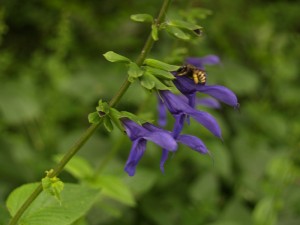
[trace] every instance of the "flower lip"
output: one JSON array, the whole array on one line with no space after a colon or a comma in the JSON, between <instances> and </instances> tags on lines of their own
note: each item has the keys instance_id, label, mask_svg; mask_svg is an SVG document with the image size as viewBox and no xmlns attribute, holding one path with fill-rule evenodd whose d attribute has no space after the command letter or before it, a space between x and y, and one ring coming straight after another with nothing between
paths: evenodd
<instances>
[{"instance_id":1,"label":"flower lip","mask_svg":"<svg viewBox=\"0 0 300 225\"><path fill-rule=\"evenodd\" d=\"M141 159L146 149L146 145L147 141L151 141L165 149L169 151L177 151L177 143L170 132L159 128L149 123L144 123L142 126L127 118L121 118L121 121L125 127L126 133L129 137L132 142L132 145L129 156L126 163L124 170L128 173L129 176L133 176L135 173L137 165Z\"/></svg>"},{"instance_id":2,"label":"flower lip","mask_svg":"<svg viewBox=\"0 0 300 225\"><path fill-rule=\"evenodd\" d=\"M208 113L201 111L197 110L192 107L185 101L171 92L169 91L159 91L160 94L170 112L175 118L175 123L174 130L178 135L181 131L183 126L184 120L184 119L187 115L192 117L193 118L198 122L201 124L217 137L221 138L221 130L215 118Z\"/></svg>"}]
</instances>

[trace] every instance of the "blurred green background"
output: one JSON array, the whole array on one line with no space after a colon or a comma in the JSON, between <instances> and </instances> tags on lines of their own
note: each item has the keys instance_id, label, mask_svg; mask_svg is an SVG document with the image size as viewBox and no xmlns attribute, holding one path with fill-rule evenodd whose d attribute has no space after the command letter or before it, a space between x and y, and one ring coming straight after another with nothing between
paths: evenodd
<instances>
[{"instance_id":1,"label":"blurred green background","mask_svg":"<svg viewBox=\"0 0 300 225\"><path fill-rule=\"evenodd\" d=\"M128 204L103 196L79 224L124 224L159 225L174 224L197 225L248 225L253 224L270 225L274 224L287 225L300 224L300 115L297 110L300 106L299 72L300 46L300 1L238 0L234 1L222 0L216 1L202 0L174 1L167 16L196 17L194 9L200 7L207 16L196 20L204 29L203 36L188 42L180 41L162 32L149 57L180 64L176 59L185 56L202 56L213 53L221 57L222 65L207 68L209 84L225 85L237 94L241 106L238 112L225 105L219 110L203 109L213 113L222 127L224 143L220 142L198 124L192 122L183 132L200 136L212 153L213 160L207 156L200 155L183 146L167 161L165 175L161 174L159 167L161 149L149 143L145 154L138 167L136 177L128 177L123 169L131 144L126 137L117 130L109 134L101 127L77 155L89 162L97 174L116 177L126 184L135 199L135 204ZM129 19L131 14L144 13L156 15L162 0L134 1L112 0L108 1L4 0L0 6L0 130L0 224L8 218L4 200L13 189L23 184L40 180L44 172L55 165L54 156L64 153L75 142L88 126L87 115L94 110L99 99L110 100L126 77L126 68L122 65L108 63L101 55L110 49L133 59L137 57L149 32L149 25L135 23ZM134 83L120 102L118 109L134 112L139 111L141 115L156 119L156 98ZM72 174L65 172L59 175L64 182L79 182ZM169 130L174 119L169 116Z\"/></svg>"}]
</instances>

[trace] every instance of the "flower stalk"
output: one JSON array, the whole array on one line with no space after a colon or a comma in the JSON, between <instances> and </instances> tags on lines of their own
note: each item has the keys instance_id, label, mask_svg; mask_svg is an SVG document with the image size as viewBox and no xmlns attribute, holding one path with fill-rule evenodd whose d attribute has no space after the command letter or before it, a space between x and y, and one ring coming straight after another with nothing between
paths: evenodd
<instances>
[{"instance_id":1,"label":"flower stalk","mask_svg":"<svg viewBox=\"0 0 300 225\"><path fill-rule=\"evenodd\" d=\"M61 160L54 169L53 172L47 175L50 178L54 177L61 173L65 166L89 139L103 122L103 118L96 124L92 124L83 134L79 139L67 152ZM32 203L39 195L43 190L42 186L40 183L37 187L23 204L10 221L9 225L16 225L23 214ZM153 45L154 41L150 33L140 54L135 63L139 66L141 66L151 49ZM126 77L126 79L121 86L118 92L114 96L109 103L109 107L114 107L118 103L125 93L131 84ZM164 0L157 18L155 21L155 25L158 26L163 20L171 0Z\"/></svg>"}]
</instances>

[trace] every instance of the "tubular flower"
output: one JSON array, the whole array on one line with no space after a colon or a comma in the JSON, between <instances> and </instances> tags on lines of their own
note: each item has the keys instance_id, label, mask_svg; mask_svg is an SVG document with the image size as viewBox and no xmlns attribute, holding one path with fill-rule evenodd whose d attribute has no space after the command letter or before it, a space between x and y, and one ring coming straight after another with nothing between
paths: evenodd
<instances>
[{"instance_id":1,"label":"tubular flower","mask_svg":"<svg viewBox=\"0 0 300 225\"><path fill-rule=\"evenodd\" d=\"M176 142L183 144L189 147L193 150L202 154L208 154L209 152L204 143L197 137L191 135L181 134L182 135L178 135L176 139L175 138ZM164 164L168 157L169 150L167 149L163 149L162 151L162 155L160 164L160 168L163 173L164 171ZM146 128L151 131L155 132L164 131L160 128L156 127L149 123L144 125L142 125ZM169 132L170 134L172 133L170 132Z\"/></svg>"},{"instance_id":2,"label":"tubular flower","mask_svg":"<svg viewBox=\"0 0 300 225\"><path fill-rule=\"evenodd\" d=\"M154 129L155 126L149 123L146 123L141 126L138 124L127 118L122 118L121 121L123 123L126 133L132 142L131 150L124 169L127 172L129 176L133 176L136 170L136 166L142 157L146 149L146 145L148 140L153 142L156 144L169 151L176 151L177 147L177 144L175 140L172 136L170 132L158 128Z\"/></svg>"},{"instance_id":3,"label":"tubular flower","mask_svg":"<svg viewBox=\"0 0 300 225\"><path fill-rule=\"evenodd\" d=\"M209 113L197 110L191 107L185 100L169 91L159 91L159 95L161 96L163 102L175 119L175 124L173 130L173 136L176 140L183 127L185 119L188 115L194 119L201 124L217 137L221 138L221 130L217 122L214 117L209 114Z\"/></svg>"},{"instance_id":4,"label":"tubular flower","mask_svg":"<svg viewBox=\"0 0 300 225\"><path fill-rule=\"evenodd\" d=\"M162 127L166 126L167 122L167 114L166 107L164 104L164 103L160 97L158 97L158 102L157 106L158 114L158 123L160 127ZM196 105L198 105L205 106L205 107L217 109L221 108L221 106L219 102L214 98L210 97L204 97L200 98L196 98L196 102L195 100ZM188 99L183 95L178 95L178 97L179 97L188 104Z\"/></svg>"},{"instance_id":5,"label":"tubular flower","mask_svg":"<svg viewBox=\"0 0 300 225\"><path fill-rule=\"evenodd\" d=\"M236 96L231 90L223 86L217 85L211 85L195 84L193 80L186 76L177 76L177 71L172 73L177 77L173 82L179 91L188 98L190 107L195 107L196 96L196 92L199 92L207 94L226 104L235 107L233 108L238 108L239 104ZM202 70L204 69L204 64L216 64L220 62L219 57L212 55L201 58L195 58L191 57L186 59L186 63L194 66Z\"/></svg>"}]
</instances>

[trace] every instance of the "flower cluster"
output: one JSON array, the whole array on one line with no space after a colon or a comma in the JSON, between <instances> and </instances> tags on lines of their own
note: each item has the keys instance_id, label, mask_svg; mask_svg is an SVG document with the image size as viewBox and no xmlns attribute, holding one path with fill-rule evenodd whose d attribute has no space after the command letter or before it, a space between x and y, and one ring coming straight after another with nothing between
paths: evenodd
<instances>
[{"instance_id":1,"label":"flower cluster","mask_svg":"<svg viewBox=\"0 0 300 225\"><path fill-rule=\"evenodd\" d=\"M179 142L202 154L207 154L208 150L203 142L197 137L191 135L181 134L185 122L189 122L190 117L202 125L214 135L222 140L221 130L215 118L207 112L201 111L195 108L198 103L209 107L216 108L220 107L219 101L236 108L239 106L236 95L230 90L223 86L216 85L196 84L189 76L178 76L176 71L172 74L177 78L172 81L176 87L183 95L176 95L168 90L158 90L158 97L159 101L158 105L159 117L158 124L163 127L166 123L166 109L170 112L175 119L174 127L172 131L167 131L161 128L157 127L150 123L145 123L140 125L127 118L121 120L127 134L132 142L132 147L127 161L125 167L125 171L132 177L135 173L136 167L143 155L146 149L146 144L148 140L162 147L162 155L160 165L161 171L164 172L164 164L168 157L169 152L176 152ZM216 64L220 62L219 57L212 55L201 58L187 58L186 63L194 66L199 69L203 70L205 64ZM196 92L198 92L210 95L213 98L204 98L200 99L196 98Z\"/></svg>"}]
</instances>

